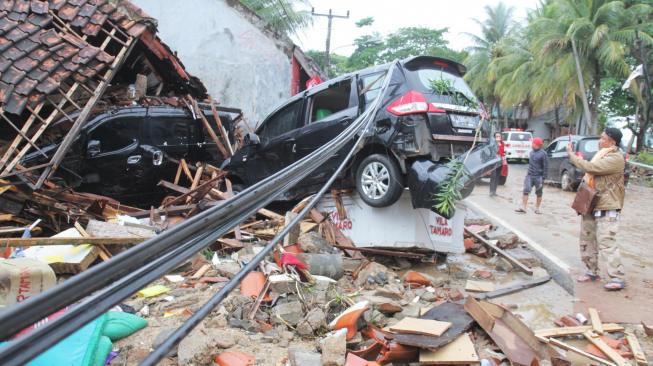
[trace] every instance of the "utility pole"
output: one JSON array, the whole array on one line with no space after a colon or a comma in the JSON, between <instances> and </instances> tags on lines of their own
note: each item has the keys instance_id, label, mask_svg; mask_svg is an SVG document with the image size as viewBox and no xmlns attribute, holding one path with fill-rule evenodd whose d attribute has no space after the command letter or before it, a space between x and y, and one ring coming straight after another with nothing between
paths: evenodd
<instances>
[{"instance_id":1,"label":"utility pole","mask_svg":"<svg viewBox=\"0 0 653 366\"><path fill-rule=\"evenodd\" d=\"M635 32L636 38L636 42L639 49L639 56L642 64L644 80L644 93L646 98L646 102L644 106L644 118L643 123L640 123L639 130L637 134L638 139L637 146L637 153L644 147L644 139L646 132L646 128L649 124L650 117L651 111L651 103L653 102L651 98L651 86L650 77L648 71L648 66L646 62L646 55L643 50L642 40L640 39L638 30L636 28Z\"/></svg>"},{"instance_id":2,"label":"utility pole","mask_svg":"<svg viewBox=\"0 0 653 366\"><path fill-rule=\"evenodd\" d=\"M327 77L329 77L330 61L330 39L331 35L332 23L333 18L338 18L349 19L349 12L348 10L346 16L339 15L335 15L332 13L332 9L329 9L329 13L325 14L315 13L314 8L312 8L311 14L314 16L323 16L328 17L328 29L326 41L325 62L324 66Z\"/></svg>"},{"instance_id":3,"label":"utility pole","mask_svg":"<svg viewBox=\"0 0 653 366\"><path fill-rule=\"evenodd\" d=\"M582 99L585 117L586 123L586 127L588 128L588 132L591 134L595 133L594 129L594 125L591 121L592 117L590 113L588 101L583 77L578 54L574 38L572 36L571 40L573 53L575 61L579 85L582 93ZM580 133L580 131L577 132Z\"/></svg>"}]
</instances>

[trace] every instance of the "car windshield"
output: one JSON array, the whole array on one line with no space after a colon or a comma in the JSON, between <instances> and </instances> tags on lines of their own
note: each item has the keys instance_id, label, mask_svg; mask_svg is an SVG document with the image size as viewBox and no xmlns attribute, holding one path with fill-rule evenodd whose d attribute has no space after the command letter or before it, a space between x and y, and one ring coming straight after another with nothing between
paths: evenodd
<instances>
[{"instance_id":1,"label":"car windshield","mask_svg":"<svg viewBox=\"0 0 653 366\"><path fill-rule=\"evenodd\" d=\"M531 135L528 133L511 133L509 139L509 141L520 141L525 142L523 141L528 141L531 139Z\"/></svg>"},{"instance_id":2,"label":"car windshield","mask_svg":"<svg viewBox=\"0 0 653 366\"><path fill-rule=\"evenodd\" d=\"M473 103L479 103L472 91L463 78L443 70L432 68L424 68L424 67L414 71L418 76L418 78L424 88L431 92L437 92L439 87L435 88L433 87L434 83L440 86L452 89L453 92L461 94Z\"/></svg>"},{"instance_id":3,"label":"car windshield","mask_svg":"<svg viewBox=\"0 0 653 366\"><path fill-rule=\"evenodd\" d=\"M599 139L587 139L589 140L584 140L583 145L582 143L581 149L585 152L590 153L594 153L598 152L599 148Z\"/></svg>"}]
</instances>

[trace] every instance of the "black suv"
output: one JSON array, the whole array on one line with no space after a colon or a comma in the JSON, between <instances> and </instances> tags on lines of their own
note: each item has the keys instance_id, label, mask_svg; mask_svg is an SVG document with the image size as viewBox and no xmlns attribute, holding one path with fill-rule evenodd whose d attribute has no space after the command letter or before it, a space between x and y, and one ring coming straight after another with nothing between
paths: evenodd
<instances>
[{"instance_id":1,"label":"black suv","mask_svg":"<svg viewBox=\"0 0 653 366\"><path fill-rule=\"evenodd\" d=\"M362 149L358 152L339 182L340 186L356 188L364 201L374 207L390 206L398 199L406 185L410 186L415 206L416 190L423 197L429 196L432 189L424 190L422 186L430 185L428 174L453 156L459 156L470 150L480 118L477 99L462 77L466 70L462 64L442 58L421 56L401 61L399 69L393 75L375 120L375 129ZM236 190L249 186L307 155L339 134L371 104L379 94L390 64L386 64L362 70L327 81L295 96L285 102L260 123L255 132L245 136L245 146L224 162L222 169L227 170ZM355 140L280 199L293 200L315 192L335 170ZM469 171L477 176L495 168L501 163L493 147L478 153L475 159L470 159L476 166ZM438 169L436 182L442 180L442 170ZM487 131L483 131L482 141L487 141ZM421 207L431 207L425 203Z\"/></svg>"},{"instance_id":2,"label":"black suv","mask_svg":"<svg viewBox=\"0 0 653 366\"><path fill-rule=\"evenodd\" d=\"M173 181L178 165L177 160L184 158L191 164L200 161L220 165L223 159L214 143L204 130L200 119L193 115L188 109L168 106L137 107L115 108L94 116L85 123L79 135L73 143L56 174L59 179L64 179L66 184L81 191L95 193L118 199L123 203L147 207L152 204L157 205L166 193L157 184L161 179ZM220 118L225 128L232 136L234 114L219 111ZM38 152L33 152L24 158L22 164L28 166L45 162L44 157ZM52 130L59 130L58 136L62 136L69 124L63 120L52 126ZM212 126L217 126L209 107L203 105L202 110ZM50 157L60 145L56 142L41 149Z\"/></svg>"}]
</instances>

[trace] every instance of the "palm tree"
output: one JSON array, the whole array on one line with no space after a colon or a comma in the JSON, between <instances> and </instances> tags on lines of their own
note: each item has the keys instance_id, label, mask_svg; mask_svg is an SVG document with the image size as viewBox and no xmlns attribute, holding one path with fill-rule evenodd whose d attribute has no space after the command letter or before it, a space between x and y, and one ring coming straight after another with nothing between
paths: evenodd
<instances>
[{"instance_id":1,"label":"palm tree","mask_svg":"<svg viewBox=\"0 0 653 366\"><path fill-rule=\"evenodd\" d=\"M500 2L494 7L488 5L484 7L487 17L484 21L475 20L477 24L481 27L481 35L467 34L471 39L474 45L468 48L469 55L464 62L468 67L468 71L465 78L480 98L488 104L494 107L498 105L499 98L495 92L495 83L496 81L488 71L488 69L493 59L500 56L498 44L515 30L515 24L513 20L513 7L507 7L504 3Z\"/></svg>"},{"instance_id":2,"label":"palm tree","mask_svg":"<svg viewBox=\"0 0 653 366\"><path fill-rule=\"evenodd\" d=\"M530 25L533 36L531 49L536 51L536 56L555 65L556 77L558 82L572 89L566 92L570 94L567 98L573 97L570 91L575 89L574 98L582 98L582 89L573 86L577 76L572 40L576 43L582 78L590 91L589 108L591 118L590 133L596 133L598 117L598 111L601 94L601 78L609 73L617 77L624 77L629 73L629 67L625 60L627 49L625 42L635 34L624 27L625 17L625 10L623 1L597 0L553 0L546 8L541 16L535 19Z\"/></svg>"},{"instance_id":3,"label":"palm tree","mask_svg":"<svg viewBox=\"0 0 653 366\"><path fill-rule=\"evenodd\" d=\"M278 33L286 35L292 35L311 24L313 19L310 11L304 10L296 10L295 4L305 4L306 0L241 0L242 4L254 12L269 24L268 25Z\"/></svg>"}]
</instances>

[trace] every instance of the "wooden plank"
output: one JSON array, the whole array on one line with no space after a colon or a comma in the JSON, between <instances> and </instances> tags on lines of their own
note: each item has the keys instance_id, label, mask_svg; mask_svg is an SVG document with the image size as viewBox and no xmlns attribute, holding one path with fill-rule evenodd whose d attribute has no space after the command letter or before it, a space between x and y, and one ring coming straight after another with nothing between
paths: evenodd
<instances>
[{"instance_id":1,"label":"wooden plank","mask_svg":"<svg viewBox=\"0 0 653 366\"><path fill-rule=\"evenodd\" d=\"M389 327L391 331L404 334L416 334L436 336L440 336L451 327L452 323L434 320L406 317L395 324Z\"/></svg>"},{"instance_id":2,"label":"wooden plank","mask_svg":"<svg viewBox=\"0 0 653 366\"><path fill-rule=\"evenodd\" d=\"M614 349L607 344L595 333L588 331L583 334L588 340L602 351L606 355L618 366L630 366L630 364Z\"/></svg>"},{"instance_id":3,"label":"wooden plank","mask_svg":"<svg viewBox=\"0 0 653 366\"><path fill-rule=\"evenodd\" d=\"M100 257L103 261L106 261L110 259L111 255L111 253L101 244L97 246L99 250L98 253ZM81 235L81 236L85 238L89 238L91 237L85 229L76 221L74 224L74 226L78 231Z\"/></svg>"},{"instance_id":4,"label":"wooden plank","mask_svg":"<svg viewBox=\"0 0 653 366\"><path fill-rule=\"evenodd\" d=\"M257 213L270 219L275 220L282 222L285 219L283 215L278 214L270 210L263 208L259 210L258 209Z\"/></svg>"},{"instance_id":5,"label":"wooden plank","mask_svg":"<svg viewBox=\"0 0 653 366\"><path fill-rule=\"evenodd\" d=\"M464 333L452 342L434 351L422 349L420 350L419 361L420 365L442 365L475 364L480 361L474 345L468 333Z\"/></svg>"},{"instance_id":6,"label":"wooden plank","mask_svg":"<svg viewBox=\"0 0 653 366\"><path fill-rule=\"evenodd\" d=\"M183 171L182 167L181 162L180 162L177 169L173 183L174 185L178 185L181 177L182 169Z\"/></svg>"},{"instance_id":7,"label":"wooden plank","mask_svg":"<svg viewBox=\"0 0 653 366\"><path fill-rule=\"evenodd\" d=\"M483 244L496 253L505 259L513 265L519 270L529 275L533 275L533 270L516 259L504 250L493 244L489 242L484 238L476 233L466 228L465 227L465 231L471 235Z\"/></svg>"},{"instance_id":8,"label":"wooden plank","mask_svg":"<svg viewBox=\"0 0 653 366\"><path fill-rule=\"evenodd\" d=\"M186 159L181 159L180 162L183 171L189 180L191 181L193 180L193 176L190 170L188 165L185 160Z\"/></svg>"},{"instance_id":9,"label":"wooden plank","mask_svg":"<svg viewBox=\"0 0 653 366\"><path fill-rule=\"evenodd\" d=\"M495 289L495 284L491 282L485 281L484 281L467 280L465 288L466 291L479 292L487 292L494 291Z\"/></svg>"},{"instance_id":10,"label":"wooden plank","mask_svg":"<svg viewBox=\"0 0 653 366\"><path fill-rule=\"evenodd\" d=\"M635 359L638 365L643 366L649 365L645 354L640 344L636 336L631 332L626 332L626 338Z\"/></svg>"},{"instance_id":11,"label":"wooden plank","mask_svg":"<svg viewBox=\"0 0 653 366\"><path fill-rule=\"evenodd\" d=\"M594 331L599 334L601 335L604 333L601 319L600 318L598 312L595 308L589 308L588 311L590 317L591 325Z\"/></svg>"},{"instance_id":12,"label":"wooden plank","mask_svg":"<svg viewBox=\"0 0 653 366\"><path fill-rule=\"evenodd\" d=\"M484 309L483 309L478 301L469 301L473 299L468 298L464 306L465 310L470 314L479 325L483 329L487 332L489 332L493 329L494 325L494 318Z\"/></svg>"},{"instance_id":13,"label":"wooden plank","mask_svg":"<svg viewBox=\"0 0 653 366\"><path fill-rule=\"evenodd\" d=\"M514 285L502 288L500 288L490 292L475 294L473 296L478 299L489 299L502 296L516 292L526 289L548 282L552 278L548 275L543 277L538 278Z\"/></svg>"},{"instance_id":14,"label":"wooden plank","mask_svg":"<svg viewBox=\"0 0 653 366\"><path fill-rule=\"evenodd\" d=\"M451 302L445 302L434 307L423 314L419 319L430 319L450 322L452 325L447 331L440 336L429 336L413 334L395 334L394 339L397 343L408 346L412 346L425 349L437 349L451 342L463 333L469 330L474 325L474 319L467 313L462 305Z\"/></svg>"},{"instance_id":15,"label":"wooden plank","mask_svg":"<svg viewBox=\"0 0 653 366\"><path fill-rule=\"evenodd\" d=\"M197 114L200 118L205 129L206 130L218 149L225 159L231 157L225 147L220 140L213 129L210 125L203 112L199 107L196 100L189 96L190 99Z\"/></svg>"},{"instance_id":16,"label":"wooden plank","mask_svg":"<svg viewBox=\"0 0 653 366\"><path fill-rule=\"evenodd\" d=\"M586 332L592 330L592 326L578 326L576 327L567 327L559 328L543 329L535 331L535 335L543 337L562 337L576 335L581 335ZM625 330L621 325L613 323L603 323L604 332L621 332Z\"/></svg>"},{"instance_id":17,"label":"wooden plank","mask_svg":"<svg viewBox=\"0 0 653 366\"><path fill-rule=\"evenodd\" d=\"M599 363L599 364L611 366L617 366L613 363L600 357L596 356L578 348L553 338L548 339L548 343L553 345L564 350L572 352L582 356Z\"/></svg>"},{"instance_id":18,"label":"wooden plank","mask_svg":"<svg viewBox=\"0 0 653 366\"><path fill-rule=\"evenodd\" d=\"M198 279L205 275L211 268L213 266L210 264L204 264L203 266L194 273L191 277L191 279L197 280Z\"/></svg>"},{"instance_id":19,"label":"wooden plank","mask_svg":"<svg viewBox=\"0 0 653 366\"><path fill-rule=\"evenodd\" d=\"M76 237L41 237L39 238L0 238L0 246L8 246L12 247L27 246L67 245L78 245L85 244L96 245L100 244L107 245L121 245L138 244L148 239L149 238L129 237L116 237L112 238L108 237L94 237L90 238Z\"/></svg>"},{"instance_id":20,"label":"wooden plank","mask_svg":"<svg viewBox=\"0 0 653 366\"><path fill-rule=\"evenodd\" d=\"M0 169L2 169L9 160L11 156L17 149L20 145L22 138L19 134L14 139L10 146L9 146L0 160ZM29 130L36 117L33 113L22 126L21 131L26 134ZM33 111L37 114L39 114L45 103L41 101ZM35 137L32 141L36 141Z\"/></svg>"},{"instance_id":21,"label":"wooden plank","mask_svg":"<svg viewBox=\"0 0 653 366\"><path fill-rule=\"evenodd\" d=\"M230 156L233 156L234 152L230 141L227 133L221 121L221 119L217 110L215 106L215 102L209 95L209 102L211 109L213 115L219 131L228 148Z\"/></svg>"}]
</instances>

